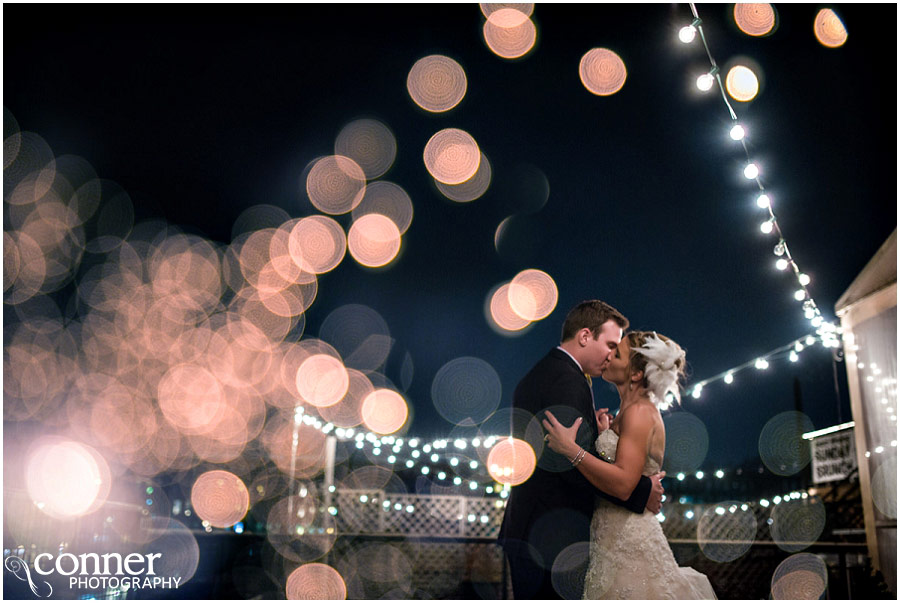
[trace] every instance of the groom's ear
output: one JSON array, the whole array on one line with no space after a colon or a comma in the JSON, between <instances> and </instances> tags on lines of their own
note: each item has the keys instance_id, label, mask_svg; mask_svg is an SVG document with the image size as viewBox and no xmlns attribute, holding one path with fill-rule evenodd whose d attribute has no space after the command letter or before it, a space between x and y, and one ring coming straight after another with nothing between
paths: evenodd
<instances>
[{"instance_id":1,"label":"groom's ear","mask_svg":"<svg viewBox=\"0 0 900 603\"><path fill-rule=\"evenodd\" d=\"M585 327L578 331L578 341L580 345L586 345L589 340L593 338L590 329Z\"/></svg>"}]
</instances>

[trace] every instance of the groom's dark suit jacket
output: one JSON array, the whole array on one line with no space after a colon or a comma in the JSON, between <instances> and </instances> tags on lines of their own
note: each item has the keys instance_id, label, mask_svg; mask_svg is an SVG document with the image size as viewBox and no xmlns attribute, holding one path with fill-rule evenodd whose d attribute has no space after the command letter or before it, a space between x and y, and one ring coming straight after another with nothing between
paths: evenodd
<instances>
[{"instance_id":1,"label":"groom's dark suit jacket","mask_svg":"<svg viewBox=\"0 0 900 603\"><path fill-rule=\"evenodd\" d=\"M584 375L574 360L560 349L554 348L520 381L513 395L513 437L528 441L538 456L538 465L531 477L520 485L512 487L497 542L508 549L523 541L534 547L546 569L550 569L558 553L570 544L590 541L589 527L595 504L595 497L599 495L636 513L643 513L652 487L649 478L643 476L629 500L623 501L598 491L565 457L552 451L543 440L543 430L539 422L544 418L544 411L549 409L564 426L570 426L578 416L583 418L575 440L592 455L597 456L594 444L598 435L591 390Z\"/></svg>"}]
</instances>

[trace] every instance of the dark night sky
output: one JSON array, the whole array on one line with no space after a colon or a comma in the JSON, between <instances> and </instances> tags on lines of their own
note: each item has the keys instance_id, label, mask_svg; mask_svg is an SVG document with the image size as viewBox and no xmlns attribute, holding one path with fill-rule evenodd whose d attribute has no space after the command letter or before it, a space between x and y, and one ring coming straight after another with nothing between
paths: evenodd
<instances>
[{"instance_id":1,"label":"dark night sky","mask_svg":"<svg viewBox=\"0 0 900 603\"><path fill-rule=\"evenodd\" d=\"M415 411L409 434L437 438L453 429L431 405L431 379L447 361L469 355L489 361L502 379L502 406L508 406L517 380L555 343L566 311L583 299L601 297L625 312L635 328L655 329L672 337L686 349L694 381L719 373L812 331L793 295L796 280L774 269L774 238L758 232L764 213L755 204L754 185L742 177L743 151L728 136L730 118L717 90L701 95L692 82L709 67L701 44L681 45L675 34L691 17L688 5L536 5L537 46L528 56L511 62L494 56L481 39L482 15L477 5L4 5L4 103L22 128L44 136L56 155L71 153L87 158L100 177L114 180L130 194L138 219L157 217L226 245L236 218L254 204L272 204L297 217L314 213L302 186L305 166L316 157L333 153L334 138L345 124L361 116L388 124L398 141L397 159L383 179L400 184L412 198L415 214L398 259L387 270L365 270L350 258L320 279L318 298L307 314L306 335L315 336L330 311L345 304L366 304L384 316L396 342L385 371L396 384L405 353L413 360L414 378L406 393ZM896 4L835 6L850 33L846 46L828 50L812 35L817 4L777 5L778 29L769 37L751 38L735 28L729 4L698 6L712 53L725 69L734 57L749 56L761 67L762 91L752 103L731 103L749 131L749 144L794 257L813 280L809 289L828 320L835 302L896 226ZM794 409L794 379L800 381L804 409L818 429L838 422L830 352L818 346L794 365L777 360L766 373L741 372L732 386L710 385L698 401L686 396L682 407L705 422L711 443L705 467L726 466L756 458L758 433L773 414ZM458 127L472 134L492 163L494 178L486 195L470 204L450 203L435 187L421 160L424 145L436 130ZM526 268L540 268L556 279L560 299L553 313L518 337L502 337L489 328L482 309L490 289ZM461 105L444 114L427 114L411 101L404 83L414 61L434 53L450 55L464 67L469 89ZM624 89L610 97L593 96L578 81L578 60L596 46L614 49L629 69ZM545 175L550 197L538 212L524 213L537 188L525 177L536 169ZM514 212L520 214L499 254L493 243L497 225ZM614 391L595 384L600 404L616 406ZM840 413L849 421L849 404L844 391Z\"/></svg>"}]
</instances>

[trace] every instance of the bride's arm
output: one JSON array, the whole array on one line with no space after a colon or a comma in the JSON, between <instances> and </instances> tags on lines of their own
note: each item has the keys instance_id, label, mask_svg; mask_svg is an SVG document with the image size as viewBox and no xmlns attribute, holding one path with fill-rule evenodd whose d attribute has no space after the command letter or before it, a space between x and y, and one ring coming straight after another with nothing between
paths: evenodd
<instances>
[{"instance_id":1,"label":"bride's arm","mask_svg":"<svg viewBox=\"0 0 900 603\"><path fill-rule=\"evenodd\" d=\"M543 424L549 435L549 446L572 462L581 456L576 468L597 488L611 495L624 500L629 498L640 480L646 459L647 446L653 426L653 407L641 405L627 409L627 418L623 415L621 434L618 441L615 463L609 463L599 459L590 454L582 453L583 449L575 442L574 434L580 423L580 418L569 428L563 427L549 411Z\"/></svg>"}]
</instances>

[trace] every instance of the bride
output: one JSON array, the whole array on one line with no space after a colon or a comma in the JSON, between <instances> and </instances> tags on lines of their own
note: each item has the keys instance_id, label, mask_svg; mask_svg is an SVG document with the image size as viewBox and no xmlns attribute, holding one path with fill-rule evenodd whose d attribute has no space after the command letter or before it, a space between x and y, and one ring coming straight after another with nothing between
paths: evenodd
<instances>
[{"instance_id":1,"label":"bride","mask_svg":"<svg viewBox=\"0 0 900 603\"><path fill-rule=\"evenodd\" d=\"M580 418L570 427L563 427L549 411L543 423L549 447L566 456L594 486L614 496L628 498L641 476L658 473L662 465L665 446L665 428L658 407L669 394L680 400L677 383L684 372L684 352L675 342L654 332L630 332L610 354L608 365L601 377L616 386L621 400L620 410L612 422L608 414L598 413L599 436L595 444L601 460L587 453L574 441ZM715 594L707 577L691 568L678 567L657 517L649 512L637 515L599 498L591 525L589 565L583 595L583 599L716 599Z\"/></svg>"}]
</instances>

